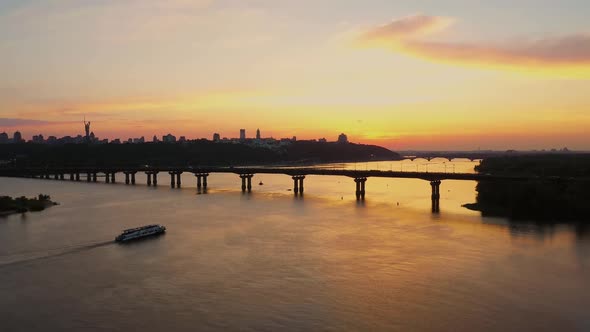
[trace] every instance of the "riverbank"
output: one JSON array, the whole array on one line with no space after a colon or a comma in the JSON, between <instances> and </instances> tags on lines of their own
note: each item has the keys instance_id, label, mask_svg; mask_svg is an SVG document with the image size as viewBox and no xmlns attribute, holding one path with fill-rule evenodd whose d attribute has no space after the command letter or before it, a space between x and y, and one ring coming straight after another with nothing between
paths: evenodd
<instances>
[{"instance_id":1,"label":"riverbank","mask_svg":"<svg viewBox=\"0 0 590 332\"><path fill-rule=\"evenodd\" d=\"M590 207L587 203L590 199L590 193L586 190L587 182L581 180L590 176L590 154L575 154L570 155L541 155L529 156L497 157L485 159L476 168L477 172L496 175L537 175L540 179L521 182L504 181L480 181L476 186L477 196L476 203L462 205L466 208L481 212L483 216L507 217L513 220L533 221L543 223L588 223L587 217L590 213ZM559 179L570 179L562 181L552 180L552 178Z\"/></svg>"},{"instance_id":2,"label":"riverbank","mask_svg":"<svg viewBox=\"0 0 590 332\"><path fill-rule=\"evenodd\" d=\"M8 196L0 196L0 216L5 216L18 213L35 212L41 211L47 208L58 204L51 201L50 196L48 195L39 194L37 197L32 198L28 198L24 196L15 198Z\"/></svg>"}]
</instances>

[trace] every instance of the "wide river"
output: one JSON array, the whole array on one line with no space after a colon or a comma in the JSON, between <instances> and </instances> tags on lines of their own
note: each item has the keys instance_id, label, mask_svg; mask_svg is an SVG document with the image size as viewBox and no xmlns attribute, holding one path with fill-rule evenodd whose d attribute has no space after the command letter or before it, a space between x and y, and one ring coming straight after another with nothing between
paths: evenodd
<instances>
[{"instance_id":1,"label":"wide river","mask_svg":"<svg viewBox=\"0 0 590 332\"><path fill-rule=\"evenodd\" d=\"M195 176L184 173L182 190L169 188L169 174L159 174L159 188L145 186L145 176L138 175L137 186L122 185L123 175L117 174L117 184L28 179L0 178L1 194L13 196L47 194L61 204L41 212L0 218L0 331L438 331L590 331L590 235L586 230L565 225L549 227L512 223L500 218L482 218L479 213L461 208L462 204L475 202L475 181L442 181L440 214L431 214L430 184L424 180L368 178L366 202L358 204L354 196L355 183L349 177L307 176L304 198L293 197L291 177L284 175L255 175L253 193L242 194L237 174L210 174L207 194L197 194ZM326 166L386 170L473 171L474 162L417 162L365 163ZM126 245L111 242L123 229L153 223L164 224L168 230L166 235Z\"/></svg>"}]
</instances>

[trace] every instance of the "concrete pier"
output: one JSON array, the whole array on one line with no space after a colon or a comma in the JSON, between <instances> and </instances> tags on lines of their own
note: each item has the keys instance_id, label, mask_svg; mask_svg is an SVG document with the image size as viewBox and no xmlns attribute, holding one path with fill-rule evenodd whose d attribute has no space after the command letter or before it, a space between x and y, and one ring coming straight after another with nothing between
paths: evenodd
<instances>
[{"instance_id":1,"label":"concrete pier","mask_svg":"<svg viewBox=\"0 0 590 332\"><path fill-rule=\"evenodd\" d=\"M75 181L80 181L80 173L75 173Z\"/></svg>"},{"instance_id":2,"label":"concrete pier","mask_svg":"<svg viewBox=\"0 0 590 332\"><path fill-rule=\"evenodd\" d=\"M252 190L252 184L251 179L252 181L253 174L241 174L239 175L242 181L242 192L245 192L246 190L249 192L253 191Z\"/></svg>"},{"instance_id":3,"label":"concrete pier","mask_svg":"<svg viewBox=\"0 0 590 332\"><path fill-rule=\"evenodd\" d=\"M439 180L435 180L430 182L432 190L432 196L431 194L432 204L432 213L436 213L440 212L440 189L441 181Z\"/></svg>"},{"instance_id":4,"label":"concrete pier","mask_svg":"<svg viewBox=\"0 0 590 332\"><path fill-rule=\"evenodd\" d=\"M92 175L92 180L93 182L97 182L97 174L95 171Z\"/></svg>"},{"instance_id":5,"label":"concrete pier","mask_svg":"<svg viewBox=\"0 0 590 332\"><path fill-rule=\"evenodd\" d=\"M168 173L170 174L171 180L170 182L171 188L175 188L176 187L180 188L181 186L181 176L182 172L176 171L169 171Z\"/></svg>"},{"instance_id":6,"label":"concrete pier","mask_svg":"<svg viewBox=\"0 0 590 332\"><path fill-rule=\"evenodd\" d=\"M109 173L105 173L105 183L110 183L110 175Z\"/></svg>"},{"instance_id":7,"label":"concrete pier","mask_svg":"<svg viewBox=\"0 0 590 332\"><path fill-rule=\"evenodd\" d=\"M114 172L112 173L111 174L111 183L114 183L112 184L116 183L116 176L115 178L116 173Z\"/></svg>"},{"instance_id":8,"label":"concrete pier","mask_svg":"<svg viewBox=\"0 0 590 332\"><path fill-rule=\"evenodd\" d=\"M293 190L295 195L302 194L303 194L304 190L304 182L305 176L303 175L294 175L296 176L292 176L292 178L294 182Z\"/></svg>"},{"instance_id":9,"label":"concrete pier","mask_svg":"<svg viewBox=\"0 0 590 332\"><path fill-rule=\"evenodd\" d=\"M197 179L197 189L200 190L201 190L202 187L205 191L207 188L207 178L209 175L209 173L196 173L194 174ZM242 190L245 190L245 183L243 179L243 183L244 189Z\"/></svg>"},{"instance_id":10,"label":"concrete pier","mask_svg":"<svg viewBox=\"0 0 590 332\"><path fill-rule=\"evenodd\" d=\"M361 178L355 178L354 181L356 185L355 195L357 200L364 200L366 191L365 190L365 184L368 178L364 177L359 177Z\"/></svg>"},{"instance_id":11,"label":"concrete pier","mask_svg":"<svg viewBox=\"0 0 590 332\"><path fill-rule=\"evenodd\" d=\"M147 172L149 173L146 173L147 181L147 186L151 186L152 184L152 180L151 173Z\"/></svg>"}]
</instances>

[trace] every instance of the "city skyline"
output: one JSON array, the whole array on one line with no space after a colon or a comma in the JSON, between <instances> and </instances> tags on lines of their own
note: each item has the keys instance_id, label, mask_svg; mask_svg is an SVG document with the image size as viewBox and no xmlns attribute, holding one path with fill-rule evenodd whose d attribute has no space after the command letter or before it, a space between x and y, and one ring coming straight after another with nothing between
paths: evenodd
<instances>
[{"instance_id":1,"label":"city skyline","mask_svg":"<svg viewBox=\"0 0 590 332\"><path fill-rule=\"evenodd\" d=\"M83 115L91 116L95 131L108 138L137 137L170 132L187 137L210 137L213 132L227 133L239 128L256 128L262 121L273 137L332 138L345 131L354 142L382 145L391 149L442 149L447 150L568 148L589 151L590 99L590 28L584 14L590 6L579 1L521 1L518 6L507 0L486 4L464 0L407 2L371 1L325 1L320 5L307 1L284 3L263 0L251 3L215 0L183 1L92 1L81 3L62 1L8 1L0 3L0 49L4 60L0 67L4 74L0 80L0 131L11 133L18 129L28 138L41 132L56 136L72 135Z\"/></svg>"}]
</instances>

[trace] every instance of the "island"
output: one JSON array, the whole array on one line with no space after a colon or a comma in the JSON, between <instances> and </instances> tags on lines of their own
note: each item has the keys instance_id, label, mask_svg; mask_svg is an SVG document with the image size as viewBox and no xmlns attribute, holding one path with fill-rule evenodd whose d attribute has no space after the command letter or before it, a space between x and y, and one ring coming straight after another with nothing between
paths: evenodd
<instances>
[{"instance_id":1,"label":"island","mask_svg":"<svg viewBox=\"0 0 590 332\"><path fill-rule=\"evenodd\" d=\"M41 211L51 206L57 205L57 203L51 201L51 199L49 195L40 194L36 197L32 198L28 198L24 196L13 198L9 196L0 196L0 216L6 216L11 214L20 213Z\"/></svg>"}]
</instances>

